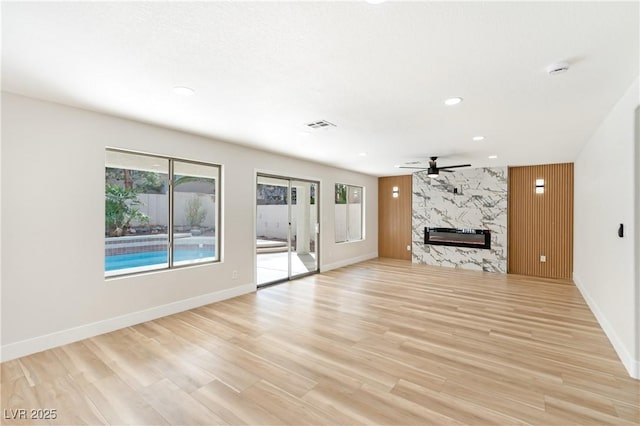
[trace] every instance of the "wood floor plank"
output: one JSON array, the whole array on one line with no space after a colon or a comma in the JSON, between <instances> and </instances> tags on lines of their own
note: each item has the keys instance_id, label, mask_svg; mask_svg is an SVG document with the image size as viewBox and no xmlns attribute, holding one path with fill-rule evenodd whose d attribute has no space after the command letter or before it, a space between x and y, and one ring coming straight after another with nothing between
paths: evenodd
<instances>
[{"instance_id":1,"label":"wood floor plank","mask_svg":"<svg viewBox=\"0 0 640 426\"><path fill-rule=\"evenodd\" d=\"M18 360L18 362L28 383L32 386L45 382L51 382L54 378L63 377L67 375L68 371L55 355L53 351L44 351L32 355L28 357L24 357Z\"/></svg>"},{"instance_id":2,"label":"wood floor plank","mask_svg":"<svg viewBox=\"0 0 640 426\"><path fill-rule=\"evenodd\" d=\"M621 403L614 403L618 417L619 417L637 425L640 424L640 413L637 408L632 405Z\"/></svg>"},{"instance_id":3,"label":"wood floor plank","mask_svg":"<svg viewBox=\"0 0 640 426\"><path fill-rule=\"evenodd\" d=\"M428 424L442 425L447 424L451 424L460 425L464 423L450 417L445 413L434 410L433 407L420 404L392 393L383 391L378 388L365 384L359 391L355 392L351 400L355 406L360 406L367 417L374 413L379 417L380 423L387 424L421 425Z\"/></svg>"},{"instance_id":4,"label":"wood floor plank","mask_svg":"<svg viewBox=\"0 0 640 426\"><path fill-rule=\"evenodd\" d=\"M308 425L335 424L336 420L329 413L325 412L320 409L315 407L304 400L296 397L280 389L265 381L260 381L242 392L242 397L253 402L272 415L280 419L287 424Z\"/></svg>"},{"instance_id":5,"label":"wood floor plank","mask_svg":"<svg viewBox=\"0 0 640 426\"><path fill-rule=\"evenodd\" d=\"M267 425L276 425L285 424L282 420L265 410L253 401L247 398L243 398L240 394L223 383L216 380L202 387L191 394L193 398L197 400L204 406L215 413L217 416L228 424Z\"/></svg>"},{"instance_id":6,"label":"wood floor plank","mask_svg":"<svg viewBox=\"0 0 640 426\"><path fill-rule=\"evenodd\" d=\"M67 376L63 377L59 377L51 381L42 382L35 386L35 390L44 413L47 410L56 409L55 419L49 416L50 420L45 419L41 420L33 419L34 424L45 422L49 424L60 425L90 425L107 424L106 419L95 405L91 399L84 391L81 386L70 377ZM40 415L41 414L32 412L32 414Z\"/></svg>"},{"instance_id":7,"label":"wood floor plank","mask_svg":"<svg viewBox=\"0 0 640 426\"><path fill-rule=\"evenodd\" d=\"M324 383L331 382L336 384L341 387L356 389L362 385L362 382L348 373L338 370L327 364L317 359L312 358L301 352L292 351L287 348L282 348L268 340L245 337L234 339L233 343L280 366L280 367L294 372L318 383Z\"/></svg>"},{"instance_id":8,"label":"wood floor plank","mask_svg":"<svg viewBox=\"0 0 640 426\"><path fill-rule=\"evenodd\" d=\"M60 361L70 375L71 374L76 382L83 381L85 384L106 377L114 372L100 359L82 342L77 342L61 347L52 349L52 351Z\"/></svg>"},{"instance_id":9,"label":"wood floor plank","mask_svg":"<svg viewBox=\"0 0 640 426\"><path fill-rule=\"evenodd\" d=\"M114 374L83 386L85 392L102 415L106 419L108 424L149 425L157 425L168 424L167 420L163 417L145 401L141 394L133 389L119 377Z\"/></svg>"},{"instance_id":10,"label":"wood floor plank","mask_svg":"<svg viewBox=\"0 0 640 426\"><path fill-rule=\"evenodd\" d=\"M437 392L411 382L407 380L401 379L391 392L393 394L416 403L422 406L427 407L450 418L461 422L465 424L494 424L498 425L517 422L518 420L484 407L480 405L471 403L442 392Z\"/></svg>"},{"instance_id":11,"label":"wood floor plank","mask_svg":"<svg viewBox=\"0 0 640 426\"><path fill-rule=\"evenodd\" d=\"M560 399L550 396L545 396L545 411L563 418L569 421L587 425L602 425L606 424L613 425L627 425L631 426L638 425L616 415L611 416L581 404L576 403L565 399Z\"/></svg>"},{"instance_id":12,"label":"wood floor plank","mask_svg":"<svg viewBox=\"0 0 640 426\"><path fill-rule=\"evenodd\" d=\"M629 378L607 338L572 281L441 268L388 259L375 259L272 287L1 364L0 391L2 410L56 408L60 416L37 424L126 424L147 425L170 424L420 424L524 424L545 425L586 424L640 424L640 381ZM2 424L34 424L24 419L2 419Z\"/></svg>"},{"instance_id":13,"label":"wood floor plank","mask_svg":"<svg viewBox=\"0 0 640 426\"><path fill-rule=\"evenodd\" d=\"M167 379L162 380L147 387L141 391L142 397L159 413L171 424L178 425L226 425L227 423L210 410L184 391Z\"/></svg>"},{"instance_id":14,"label":"wood floor plank","mask_svg":"<svg viewBox=\"0 0 640 426\"><path fill-rule=\"evenodd\" d=\"M19 360L12 360L0 364L0 375L3 383L9 383L14 381L19 378L24 377L24 373L20 364Z\"/></svg>"},{"instance_id":15,"label":"wood floor plank","mask_svg":"<svg viewBox=\"0 0 640 426\"><path fill-rule=\"evenodd\" d=\"M200 368L210 373L216 379L238 392L244 390L260 380L260 377L247 371L237 364L228 361L216 354L212 353L191 358L193 363Z\"/></svg>"},{"instance_id":16,"label":"wood floor plank","mask_svg":"<svg viewBox=\"0 0 640 426\"><path fill-rule=\"evenodd\" d=\"M20 410L29 410L33 408L43 408L44 406L40 400L36 391L35 386L31 385L23 375L10 380L10 378L2 375L2 391L0 394L0 406L2 409L2 424L11 425L23 425L33 423L29 418L20 418Z\"/></svg>"}]
</instances>

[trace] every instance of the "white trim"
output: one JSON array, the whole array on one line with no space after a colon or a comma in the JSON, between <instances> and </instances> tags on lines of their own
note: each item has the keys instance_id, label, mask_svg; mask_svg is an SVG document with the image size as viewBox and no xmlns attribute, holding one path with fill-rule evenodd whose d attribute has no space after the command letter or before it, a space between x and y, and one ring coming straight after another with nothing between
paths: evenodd
<instances>
[{"instance_id":1,"label":"white trim","mask_svg":"<svg viewBox=\"0 0 640 426\"><path fill-rule=\"evenodd\" d=\"M573 276L573 280L593 314L608 338L621 361L630 376L636 379L640 379L640 361L634 359L632 355L626 348L610 323L599 308L582 283L578 275L574 271Z\"/></svg>"},{"instance_id":2,"label":"white trim","mask_svg":"<svg viewBox=\"0 0 640 426\"><path fill-rule=\"evenodd\" d=\"M333 262L333 263L321 265L321 272L326 272L331 270L361 262L379 257L377 251L371 253L348 259L341 260L337 262Z\"/></svg>"},{"instance_id":3,"label":"white trim","mask_svg":"<svg viewBox=\"0 0 640 426\"><path fill-rule=\"evenodd\" d=\"M635 236L634 254L633 258L637 260L640 255L640 105L635 108L635 142L634 146L635 154L635 162L634 166L635 172L635 186L634 190L635 198ZM636 327L635 340L635 351L636 361L635 365L636 377L640 374L640 263L636 260L635 265L635 323Z\"/></svg>"},{"instance_id":4,"label":"white trim","mask_svg":"<svg viewBox=\"0 0 640 426\"><path fill-rule=\"evenodd\" d=\"M24 340L2 346L0 361L3 362L81 340L155 319L238 296L256 291L256 284L246 284L158 306L112 318Z\"/></svg>"}]
</instances>

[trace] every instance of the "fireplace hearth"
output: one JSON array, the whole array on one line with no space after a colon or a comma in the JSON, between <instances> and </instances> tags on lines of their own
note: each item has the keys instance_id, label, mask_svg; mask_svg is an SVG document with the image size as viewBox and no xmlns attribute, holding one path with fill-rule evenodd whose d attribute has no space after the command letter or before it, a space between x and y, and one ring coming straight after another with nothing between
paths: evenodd
<instances>
[{"instance_id":1,"label":"fireplace hearth","mask_svg":"<svg viewBox=\"0 0 640 426\"><path fill-rule=\"evenodd\" d=\"M437 245L489 249L491 248L491 232L488 230L464 228L437 228L425 227L424 244Z\"/></svg>"}]
</instances>

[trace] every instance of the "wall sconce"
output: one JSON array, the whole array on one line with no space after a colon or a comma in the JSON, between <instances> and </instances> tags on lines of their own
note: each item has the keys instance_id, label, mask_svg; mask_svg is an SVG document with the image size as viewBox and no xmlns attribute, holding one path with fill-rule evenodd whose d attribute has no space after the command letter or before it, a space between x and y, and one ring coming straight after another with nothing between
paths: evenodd
<instances>
[{"instance_id":1,"label":"wall sconce","mask_svg":"<svg viewBox=\"0 0 640 426\"><path fill-rule=\"evenodd\" d=\"M544 192L544 179L536 179L535 184L535 193L538 194L543 194Z\"/></svg>"},{"instance_id":2,"label":"wall sconce","mask_svg":"<svg viewBox=\"0 0 640 426\"><path fill-rule=\"evenodd\" d=\"M394 185L392 193L393 198L398 198L399 194L399 189L396 185L395 187Z\"/></svg>"}]
</instances>

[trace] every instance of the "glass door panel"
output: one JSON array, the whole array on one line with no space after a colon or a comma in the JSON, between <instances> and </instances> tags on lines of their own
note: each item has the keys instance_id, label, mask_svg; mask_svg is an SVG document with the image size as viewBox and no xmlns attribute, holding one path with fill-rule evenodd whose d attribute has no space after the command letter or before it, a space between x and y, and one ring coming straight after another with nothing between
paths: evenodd
<instances>
[{"instance_id":1,"label":"glass door panel","mask_svg":"<svg viewBox=\"0 0 640 426\"><path fill-rule=\"evenodd\" d=\"M317 255L318 215L318 205L317 200L318 188L318 184L314 182L305 181L291 180L291 254L290 258L291 266L291 276L302 275L318 271Z\"/></svg>"},{"instance_id":2,"label":"glass door panel","mask_svg":"<svg viewBox=\"0 0 640 426\"><path fill-rule=\"evenodd\" d=\"M290 183L289 179L258 175L257 179L256 198L257 209L256 216L256 250L257 282L258 286L288 279L290 275L289 270L290 232L290 207L289 203L290 195Z\"/></svg>"}]
</instances>

